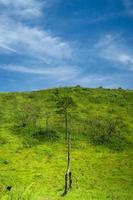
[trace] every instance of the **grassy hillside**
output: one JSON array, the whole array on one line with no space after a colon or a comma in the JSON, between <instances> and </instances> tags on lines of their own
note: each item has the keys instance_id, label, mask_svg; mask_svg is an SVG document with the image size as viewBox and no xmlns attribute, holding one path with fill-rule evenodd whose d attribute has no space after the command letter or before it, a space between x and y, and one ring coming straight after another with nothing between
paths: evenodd
<instances>
[{"instance_id":1,"label":"grassy hillside","mask_svg":"<svg viewBox=\"0 0 133 200\"><path fill-rule=\"evenodd\" d=\"M133 195L132 190L133 186L132 177L133 171L132 166L133 116L133 91L129 90L114 90L98 88L99 89L91 89L76 87L68 88L53 89L35 92L15 93L1 93L0 96L0 200L61 200L59 199L69 200L133 200ZM67 158L67 152L64 129L64 120L63 115L57 114L56 109L56 102L59 97L64 95L68 95L72 97L76 105L69 117L69 130L72 136L72 145L71 166L73 174L73 189L64 197L61 196L63 192Z\"/></svg>"}]
</instances>

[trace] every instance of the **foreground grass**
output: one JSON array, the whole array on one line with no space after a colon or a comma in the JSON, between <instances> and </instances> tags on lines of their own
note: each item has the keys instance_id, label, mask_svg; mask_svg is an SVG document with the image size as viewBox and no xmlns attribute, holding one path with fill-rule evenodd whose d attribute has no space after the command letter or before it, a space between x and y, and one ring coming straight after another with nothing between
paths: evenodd
<instances>
[{"instance_id":1,"label":"foreground grass","mask_svg":"<svg viewBox=\"0 0 133 200\"><path fill-rule=\"evenodd\" d=\"M132 176L131 178L132 170L131 151L115 152L106 148L96 147L84 142L73 143L72 154L73 187L73 188L66 197L62 197L64 181L64 177L66 166L66 160L65 156L67 152L65 146L61 140L59 143L47 143L35 146L31 148L23 148L20 139L3 131L3 134L8 136L8 144L4 144L0 153L0 158L1 184L1 192L0 196L1 200L19 200L17 199L26 200L54 200L67 199L71 200L76 199L88 200L95 199L103 200L106 199L131 200L133 195L132 192ZM12 186L11 191L7 191L6 186Z\"/></svg>"}]
</instances>

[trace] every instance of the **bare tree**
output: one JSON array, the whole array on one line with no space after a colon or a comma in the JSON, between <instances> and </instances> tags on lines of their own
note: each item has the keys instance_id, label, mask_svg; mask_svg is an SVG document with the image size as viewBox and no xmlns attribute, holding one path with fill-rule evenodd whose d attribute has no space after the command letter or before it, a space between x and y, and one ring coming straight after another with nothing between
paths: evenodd
<instances>
[{"instance_id":1,"label":"bare tree","mask_svg":"<svg viewBox=\"0 0 133 200\"><path fill-rule=\"evenodd\" d=\"M49 128L49 122L50 116L50 112L46 111L45 114L46 120L45 122L46 130L50 129Z\"/></svg>"},{"instance_id":2,"label":"bare tree","mask_svg":"<svg viewBox=\"0 0 133 200\"><path fill-rule=\"evenodd\" d=\"M72 97L68 96L62 96L64 97L60 97L57 102L57 113L62 114L63 114L65 123L65 136L67 144L67 168L65 176L65 182L64 195L67 194L68 190L72 188L72 174L70 165L71 153L71 135L68 125L69 125L68 121L71 111L71 110L75 105L74 101L73 101Z\"/></svg>"},{"instance_id":3,"label":"bare tree","mask_svg":"<svg viewBox=\"0 0 133 200\"><path fill-rule=\"evenodd\" d=\"M36 127L37 120L39 116L39 107L35 104L37 103L27 102L29 101L25 102L27 101L22 101L20 105L16 108L15 115L15 120L18 125L22 127L30 126L32 127Z\"/></svg>"}]
</instances>

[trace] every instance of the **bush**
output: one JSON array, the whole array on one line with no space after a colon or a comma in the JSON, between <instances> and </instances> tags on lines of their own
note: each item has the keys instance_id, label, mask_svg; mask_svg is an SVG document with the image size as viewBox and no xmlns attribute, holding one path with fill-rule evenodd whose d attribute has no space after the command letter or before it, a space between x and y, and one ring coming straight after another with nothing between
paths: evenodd
<instances>
[{"instance_id":1,"label":"bush","mask_svg":"<svg viewBox=\"0 0 133 200\"><path fill-rule=\"evenodd\" d=\"M54 141L55 140L56 141L57 140L59 136L57 135L56 131L48 129L38 129L37 131L33 133L32 137L40 141L44 141L42 142L52 140Z\"/></svg>"},{"instance_id":2,"label":"bush","mask_svg":"<svg viewBox=\"0 0 133 200\"><path fill-rule=\"evenodd\" d=\"M7 139L5 137L1 136L0 137L0 144L3 145L8 143Z\"/></svg>"},{"instance_id":3,"label":"bush","mask_svg":"<svg viewBox=\"0 0 133 200\"><path fill-rule=\"evenodd\" d=\"M76 85L75 88L81 88L81 86L80 85Z\"/></svg>"},{"instance_id":4,"label":"bush","mask_svg":"<svg viewBox=\"0 0 133 200\"><path fill-rule=\"evenodd\" d=\"M123 146L124 146L125 140L124 136L119 132L119 124L116 120L108 119L94 119L96 120L91 120L89 123L89 138L92 143L96 145L105 145L116 150L122 150Z\"/></svg>"}]
</instances>

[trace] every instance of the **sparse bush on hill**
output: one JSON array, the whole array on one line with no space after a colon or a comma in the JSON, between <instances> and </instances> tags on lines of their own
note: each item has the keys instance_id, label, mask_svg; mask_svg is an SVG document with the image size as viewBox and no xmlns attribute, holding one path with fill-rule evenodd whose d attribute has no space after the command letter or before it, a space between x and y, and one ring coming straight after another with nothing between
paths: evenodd
<instances>
[{"instance_id":1,"label":"sparse bush on hill","mask_svg":"<svg viewBox=\"0 0 133 200\"><path fill-rule=\"evenodd\" d=\"M34 127L36 127L38 118L39 116L40 110L39 112L40 108L35 104L27 102L22 102L24 103L20 103L22 104L17 106L19 107L15 110L15 115L16 119L15 121L18 126L23 127L29 126Z\"/></svg>"},{"instance_id":2,"label":"sparse bush on hill","mask_svg":"<svg viewBox=\"0 0 133 200\"><path fill-rule=\"evenodd\" d=\"M89 130L88 135L91 142L96 145L105 145L109 147L114 149L115 150L122 150L124 148L125 140L124 134L120 132L119 125L117 120L113 120L108 118L102 118L98 117L100 118L94 119L89 121Z\"/></svg>"}]
</instances>

